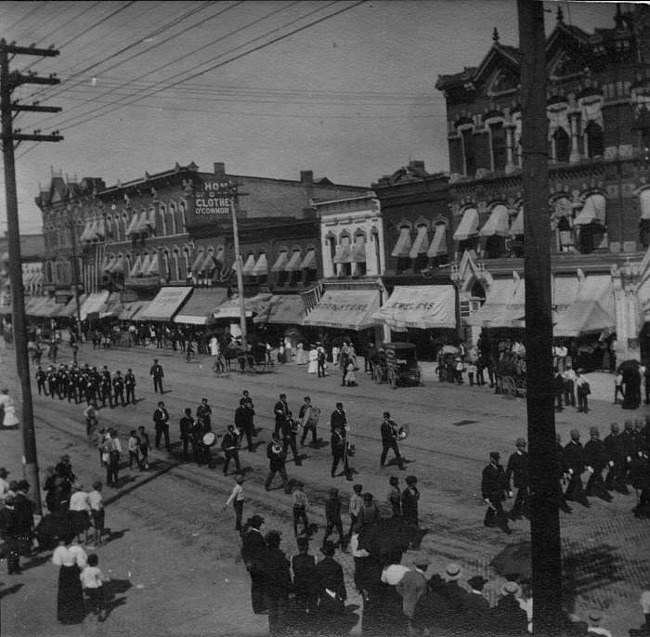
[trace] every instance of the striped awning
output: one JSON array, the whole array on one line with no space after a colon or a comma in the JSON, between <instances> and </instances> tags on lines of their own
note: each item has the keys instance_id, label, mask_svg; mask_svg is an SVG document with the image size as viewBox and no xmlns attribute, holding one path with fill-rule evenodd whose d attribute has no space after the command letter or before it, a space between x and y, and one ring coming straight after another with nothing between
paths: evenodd
<instances>
[{"instance_id":1,"label":"striped awning","mask_svg":"<svg viewBox=\"0 0 650 637\"><path fill-rule=\"evenodd\" d=\"M344 244L340 244L336 246L336 252L332 262L336 263L351 263L351 248L349 243Z\"/></svg>"},{"instance_id":2,"label":"striped awning","mask_svg":"<svg viewBox=\"0 0 650 637\"><path fill-rule=\"evenodd\" d=\"M426 255L431 258L447 254L446 232L447 226L443 223L435 225L435 230L433 238Z\"/></svg>"},{"instance_id":3,"label":"striped awning","mask_svg":"<svg viewBox=\"0 0 650 637\"><path fill-rule=\"evenodd\" d=\"M356 240L354 244L351 249L350 259L352 263L366 263L366 252L365 237L359 236Z\"/></svg>"},{"instance_id":4,"label":"striped awning","mask_svg":"<svg viewBox=\"0 0 650 637\"><path fill-rule=\"evenodd\" d=\"M256 261L254 254L249 254L243 266L242 271L242 275L252 275L254 267L255 267Z\"/></svg>"},{"instance_id":5,"label":"striped awning","mask_svg":"<svg viewBox=\"0 0 650 637\"><path fill-rule=\"evenodd\" d=\"M283 270L290 272L301 270L302 254L300 250L294 250L292 254L291 258Z\"/></svg>"},{"instance_id":6,"label":"striped awning","mask_svg":"<svg viewBox=\"0 0 650 637\"><path fill-rule=\"evenodd\" d=\"M461 241L466 240L477 235L478 231L479 218L478 217L478 211L474 208L470 208L465 211L458 227L454 233L453 238L456 241Z\"/></svg>"},{"instance_id":7,"label":"striped awning","mask_svg":"<svg viewBox=\"0 0 650 637\"><path fill-rule=\"evenodd\" d=\"M159 254L156 252L151 255L147 268L146 272L142 272L148 275L159 274Z\"/></svg>"},{"instance_id":8,"label":"striped awning","mask_svg":"<svg viewBox=\"0 0 650 637\"><path fill-rule=\"evenodd\" d=\"M251 273L254 276L263 276L268 274L268 264L266 254L262 253L258 258L253 269Z\"/></svg>"},{"instance_id":9,"label":"striped awning","mask_svg":"<svg viewBox=\"0 0 650 637\"><path fill-rule=\"evenodd\" d=\"M524 235L524 211L522 206L519 211L516 217L512 223L509 232L509 236L520 236Z\"/></svg>"},{"instance_id":10,"label":"striped awning","mask_svg":"<svg viewBox=\"0 0 650 637\"><path fill-rule=\"evenodd\" d=\"M412 245L411 240L411 232L410 228L405 226L400 228L400 233L397 241L391 253L392 257L402 258L409 257Z\"/></svg>"},{"instance_id":11,"label":"striped awning","mask_svg":"<svg viewBox=\"0 0 650 637\"><path fill-rule=\"evenodd\" d=\"M587 225L591 223L598 223L602 225L606 225L606 200L604 196L599 194L592 194L587 198L581 211L574 220L574 225Z\"/></svg>"},{"instance_id":12,"label":"striped awning","mask_svg":"<svg viewBox=\"0 0 650 637\"><path fill-rule=\"evenodd\" d=\"M427 253L429 247L428 234L428 227L425 225L421 225L417 227L417 234L415 240L409 253L409 257L413 259L417 258L419 255Z\"/></svg>"},{"instance_id":13,"label":"striped awning","mask_svg":"<svg viewBox=\"0 0 650 637\"><path fill-rule=\"evenodd\" d=\"M492 211L487 221L481 229L479 235L483 237L497 236L504 237L508 236L509 232L509 214L507 208L503 205L496 205Z\"/></svg>"},{"instance_id":14,"label":"striped awning","mask_svg":"<svg viewBox=\"0 0 650 637\"><path fill-rule=\"evenodd\" d=\"M273 272L283 271L285 266L288 261L288 253L285 249L279 253L277 258L271 269L272 273Z\"/></svg>"},{"instance_id":15,"label":"striped awning","mask_svg":"<svg viewBox=\"0 0 650 637\"><path fill-rule=\"evenodd\" d=\"M317 269L316 254L316 249L309 249L305 257L300 266L300 269Z\"/></svg>"},{"instance_id":16,"label":"striped awning","mask_svg":"<svg viewBox=\"0 0 650 637\"><path fill-rule=\"evenodd\" d=\"M135 212L132 215L129 223L126 230L126 235L135 234L138 226L139 220L139 213Z\"/></svg>"}]
</instances>

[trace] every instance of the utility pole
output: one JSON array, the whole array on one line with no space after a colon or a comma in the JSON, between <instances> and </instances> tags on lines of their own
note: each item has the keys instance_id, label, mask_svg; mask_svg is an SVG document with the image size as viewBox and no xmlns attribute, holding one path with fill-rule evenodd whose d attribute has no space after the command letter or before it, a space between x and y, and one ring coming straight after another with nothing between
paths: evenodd
<instances>
[{"instance_id":1,"label":"utility pole","mask_svg":"<svg viewBox=\"0 0 650 637\"><path fill-rule=\"evenodd\" d=\"M79 270L77 260L76 243L77 239L76 234L76 225L71 217L71 209L68 207L68 216L71 238L72 262L72 271L74 290L76 317L76 331L77 343L81 345L81 321L79 295Z\"/></svg>"},{"instance_id":2,"label":"utility pole","mask_svg":"<svg viewBox=\"0 0 650 637\"><path fill-rule=\"evenodd\" d=\"M240 323L242 346L245 353L247 349L247 337L246 316L244 292L243 273L243 265L240 250L238 226L238 220L237 220L239 208L238 201L238 186L235 184L231 207L232 215L233 232L235 253L236 272L239 295Z\"/></svg>"},{"instance_id":3,"label":"utility pole","mask_svg":"<svg viewBox=\"0 0 650 637\"><path fill-rule=\"evenodd\" d=\"M519 33L520 39L523 167L522 176L524 214L526 355L527 361L527 413L531 502L531 528L533 595L534 600L533 621L535 635L554 636L562 634L562 586L560 529L558 505L559 497L559 470L555 443L555 418L552 388L552 330L548 164L547 147L548 125L546 109L546 45L544 29L544 4L533 0L518 0Z\"/></svg>"},{"instance_id":4,"label":"utility pole","mask_svg":"<svg viewBox=\"0 0 650 637\"><path fill-rule=\"evenodd\" d=\"M59 55L58 50L16 46L1 39L0 44L0 110L2 122L2 147L4 166L9 253L9 270L12 293L12 317L17 369L22 391L22 407L23 469L25 478L30 484L30 493L38 514L42 513L36 445L27 343L27 336L22 272L15 163L15 149L21 141L59 141L63 139L56 131L50 135L41 135L38 130L31 134L23 134L13 130L13 112L59 112L61 108L40 106L37 102L31 105L21 105L11 99L14 89L24 84L36 84L53 85L61 81L53 76L45 78L30 72L26 75L9 69L10 56L25 55L40 57L53 57Z\"/></svg>"}]
</instances>

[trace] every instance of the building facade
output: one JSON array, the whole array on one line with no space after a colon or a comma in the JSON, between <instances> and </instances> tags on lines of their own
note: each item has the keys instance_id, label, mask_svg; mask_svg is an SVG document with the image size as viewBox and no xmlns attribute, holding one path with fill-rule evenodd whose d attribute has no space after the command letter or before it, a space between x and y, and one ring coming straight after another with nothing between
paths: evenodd
<instances>
[{"instance_id":1,"label":"building facade","mask_svg":"<svg viewBox=\"0 0 650 637\"><path fill-rule=\"evenodd\" d=\"M547 39L547 113L549 125L548 147L550 187L548 210L552 239L553 286L559 288L557 309L561 310L564 293L592 278L609 277L610 289L606 296L615 300L615 310L609 312L619 358L638 357L642 314L639 304L632 275L620 276L627 264L641 264L649 243L650 217L650 72L650 8L638 5L624 12L617 8L612 28L588 33L564 22L562 10L558 9L556 26ZM479 65L456 74L439 77L436 87L445 95L447 110L453 250L452 276L469 315L483 303L495 279L521 280L523 276L523 232L520 79L520 54L516 48L502 44L495 29L491 48ZM489 327L489 322L474 322L473 328ZM604 306L602 299L591 299Z\"/></svg>"}]
</instances>

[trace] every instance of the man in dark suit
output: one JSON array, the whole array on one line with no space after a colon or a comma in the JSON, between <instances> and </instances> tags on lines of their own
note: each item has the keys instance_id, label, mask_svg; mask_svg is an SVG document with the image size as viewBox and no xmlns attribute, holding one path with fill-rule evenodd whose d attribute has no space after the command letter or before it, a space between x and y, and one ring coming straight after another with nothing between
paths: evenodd
<instances>
[{"instance_id":1,"label":"man in dark suit","mask_svg":"<svg viewBox=\"0 0 650 637\"><path fill-rule=\"evenodd\" d=\"M250 407L250 403L243 396L239 401L239 407L235 410L234 419L235 425L246 438L247 444L247 451L251 452L255 452L252 439L254 426L253 423L253 418L254 412Z\"/></svg>"},{"instance_id":2,"label":"man in dark suit","mask_svg":"<svg viewBox=\"0 0 650 637\"><path fill-rule=\"evenodd\" d=\"M332 478L336 477L336 471L340 462L342 462L344 466L344 472L347 478L350 473L346 451L347 441L346 430L340 426L332 431L330 443L331 447L332 460L331 473Z\"/></svg>"},{"instance_id":3,"label":"man in dark suit","mask_svg":"<svg viewBox=\"0 0 650 637\"><path fill-rule=\"evenodd\" d=\"M164 394L162 380L164 377L164 372L162 366L159 364L158 359L154 359L152 367L150 369L150 375L153 379L154 391L156 394L159 390L161 394Z\"/></svg>"},{"instance_id":4,"label":"man in dark suit","mask_svg":"<svg viewBox=\"0 0 650 637\"><path fill-rule=\"evenodd\" d=\"M225 457L225 461L223 470L223 474L227 476L227 469L232 459L235 464L236 471L239 472L241 468L239 456L240 437L236 434L234 425L228 425L226 434L223 437L221 447Z\"/></svg>"},{"instance_id":5,"label":"man in dark suit","mask_svg":"<svg viewBox=\"0 0 650 637\"><path fill-rule=\"evenodd\" d=\"M192 429L194 424L194 419L192 416L192 412L190 408L186 408L184 411L184 415L180 420L180 438L182 442L183 450L183 458L187 461Z\"/></svg>"},{"instance_id":6,"label":"man in dark suit","mask_svg":"<svg viewBox=\"0 0 650 637\"><path fill-rule=\"evenodd\" d=\"M279 399L274 406L275 424L274 435L277 437L281 432L283 425L286 420L290 419L292 414L288 406L286 398L286 394L280 394Z\"/></svg>"},{"instance_id":7,"label":"man in dark suit","mask_svg":"<svg viewBox=\"0 0 650 637\"><path fill-rule=\"evenodd\" d=\"M490 452L490 464L485 467L482 473L482 484L481 482L482 495L488 507L484 520L484 525L489 527L498 525L505 533L510 534L511 530L508 527L507 517L503 510L503 501L505 500L507 488L505 480L505 472L502 465L499 463L500 455L498 452Z\"/></svg>"},{"instance_id":8,"label":"man in dark suit","mask_svg":"<svg viewBox=\"0 0 650 637\"><path fill-rule=\"evenodd\" d=\"M335 550L335 543L325 540L320 550L325 558L316 565L316 569L318 580L320 584L319 598L320 598L319 608L324 612L327 621L333 616L339 615L344 612L344 606L347 596L343 571L342 567L338 562L334 560ZM327 593L328 590L334 592L334 597Z\"/></svg>"},{"instance_id":9,"label":"man in dark suit","mask_svg":"<svg viewBox=\"0 0 650 637\"><path fill-rule=\"evenodd\" d=\"M343 403L337 401L336 405L336 409L332 412L330 422L331 430L332 432L336 429L341 427L345 429L347 425L347 419L346 414L343 407Z\"/></svg>"},{"instance_id":10,"label":"man in dark suit","mask_svg":"<svg viewBox=\"0 0 650 637\"><path fill-rule=\"evenodd\" d=\"M586 496L592 496L599 497L607 502L611 502L613 498L606 489L602 473L607 463L607 453L603 441L600 440L598 427L594 426L590 428L590 440L584 445L584 455L586 467L590 473L585 492Z\"/></svg>"},{"instance_id":11,"label":"man in dark suit","mask_svg":"<svg viewBox=\"0 0 650 637\"><path fill-rule=\"evenodd\" d=\"M556 457L557 483L557 500L559 508L566 513L572 513L572 510L567 503L563 492L562 481L567 472L565 463L564 450L561 441L561 435L556 433L555 453Z\"/></svg>"},{"instance_id":12,"label":"man in dark suit","mask_svg":"<svg viewBox=\"0 0 650 637\"><path fill-rule=\"evenodd\" d=\"M113 391L115 400L116 406L119 400L122 406L125 406L124 389L124 379L121 375L121 371L117 370L112 380Z\"/></svg>"},{"instance_id":13,"label":"man in dark suit","mask_svg":"<svg viewBox=\"0 0 650 637\"><path fill-rule=\"evenodd\" d=\"M626 459L624 446L624 442L620 435L620 427L616 422L610 424L610 434L605 437L603 443L607 452L607 460L609 468L605 482L606 488L610 491L615 490L623 494L628 494L629 490L625 484L624 479L625 463Z\"/></svg>"},{"instance_id":14,"label":"man in dark suit","mask_svg":"<svg viewBox=\"0 0 650 637\"><path fill-rule=\"evenodd\" d=\"M266 542L260 530L265 521L260 515L254 515L248 521L246 525L248 529L243 538L241 553L243 561L251 577L251 599L253 612L257 614L262 614L267 610L267 606L265 598L265 584L266 578L264 570L264 565L266 554Z\"/></svg>"},{"instance_id":15,"label":"man in dark suit","mask_svg":"<svg viewBox=\"0 0 650 637\"><path fill-rule=\"evenodd\" d=\"M48 393L45 386L47 377L47 373L43 370L41 366L38 366L37 371L35 377L37 384L38 394L41 395L41 394L48 395Z\"/></svg>"},{"instance_id":16,"label":"man in dark suit","mask_svg":"<svg viewBox=\"0 0 650 637\"><path fill-rule=\"evenodd\" d=\"M207 398L203 398L200 405L197 408L196 413L196 417L201 419L211 426L211 418L212 410Z\"/></svg>"},{"instance_id":17,"label":"man in dark suit","mask_svg":"<svg viewBox=\"0 0 650 637\"><path fill-rule=\"evenodd\" d=\"M398 428L395 422L391 420L389 411L387 411L383 413L383 420L380 426L380 430L382 441L382 451L380 459L380 466L383 470L386 459L389 449L393 451L400 470L405 470L404 462L399 451L397 438L398 432Z\"/></svg>"},{"instance_id":18,"label":"man in dark suit","mask_svg":"<svg viewBox=\"0 0 650 637\"><path fill-rule=\"evenodd\" d=\"M584 449L580 441L580 435L578 429L573 429L570 433L571 439L564 448L564 455L565 465L570 477L569 484L565 493L565 499L571 501L576 501L586 507L590 506L584 490L581 476L585 469Z\"/></svg>"},{"instance_id":19,"label":"man in dark suit","mask_svg":"<svg viewBox=\"0 0 650 637\"><path fill-rule=\"evenodd\" d=\"M101 395L103 407L105 407L107 398L109 403L110 408L113 408L112 385L112 381L111 377L110 372L106 366L104 366L101 375Z\"/></svg>"},{"instance_id":20,"label":"man in dark suit","mask_svg":"<svg viewBox=\"0 0 650 637\"><path fill-rule=\"evenodd\" d=\"M160 401L153 415L153 419L155 426L155 445L156 449L159 449L161 440L164 436L165 446L168 451L170 450L169 425L169 414L165 407L164 402Z\"/></svg>"},{"instance_id":21,"label":"man in dark suit","mask_svg":"<svg viewBox=\"0 0 650 637\"><path fill-rule=\"evenodd\" d=\"M274 436L272 440L267 446L267 457L269 460L269 471L265 483L265 490L268 491L276 473L280 474L286 495L291 492L288 480L285 466L286 462L286 456L282 449L282 443L278 437Z\"/></svg>"},{"instance_id":22,"label":"man in dark suit","mask_svg":"<svg viewBox=\"0 0 650 637\"><path fill-rule=\"evenodd\" d=\"M529 484L528 461L528 455L526 451L526 440L523 438L518 438L516 442L516 452L510 455L506 470L506 484L509 491L509 496L512 497L511 480L514 487L518 490L513 507L509 514L510 519L515 520L521 519L524 516L528 517L529 509Z\"/></svg>"},{"instance_id":23,"label":"man in dark suit","mask_svg":"<svg viewBox=\"0 0 650 637\"><path fill-rule=\"evenodd\" d=\"M127 372L124 377L124 382L126 393L126 404L136 404L135 393L136 379L131 368L128 368Z\"/></svg>"},{"instance_id":24,"label":"man in dark suit","mask_svg":"<svg viewBox=\"0 0 650 637\"><path fill-rule=\"evenodd\" d=\"M488 626L490 618L490 603L483 595L483 589L488 580L479 575L470 578L467 582L470 589L469 595L463 601L463 617L468 634L478 634L488 632Z\"/></svg>"}]
</instances>

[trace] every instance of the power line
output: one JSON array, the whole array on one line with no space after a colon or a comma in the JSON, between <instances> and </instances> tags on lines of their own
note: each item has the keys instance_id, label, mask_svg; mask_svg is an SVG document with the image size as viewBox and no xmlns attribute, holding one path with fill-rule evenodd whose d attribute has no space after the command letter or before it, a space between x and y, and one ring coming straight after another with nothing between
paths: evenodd
<instances>
[{"instance_id":1,"label":"power line","mask_svg":"<svg viewBox=\"0 0 650 637\"><path fill-rule=\"evenodd\" d=\"M8 32L15 28L22 22L44 8L45 4L40 4L40 3L25 15L21 18L20 18L10 26L5 28L5 31Z\"/></svg>"},{"instance_id":2,"label":"power line","mask_svg":"<svg viewBox=\"0 0 650 637\"><path fill-rule=\"evenodd\" d=\"M107 104L108 109L104 106L89 110L85 113L80 114L66 121L56 123L56 126L61 127L65 126L69 127L78 125L94 119L122 107L120 99ZM254 38L243 44L233 48L226 52L220 53L209 60L205 61L203 65L211 62L239 49L245 48L251 44L306 18L316 13L337 3L336 1L328 3L325 7L320 6L316 9L285 24L275 28L260 36ZM152 91L145 95L140 96L134 95L134 100L126 103L126 105L145 98L159 93L170 88L181 84L188 79L186 69L174 74L164 81L167 82L176 78L182 78L181 80ZM163 68L176 63L181 59L194 55L199 51L216 43L212 42L173 61L163 65L136 78L138 80L159 71ZM243 30L279 12L281 10L275 10L269 14L233 31L218 39L222 40ZM344 11L348 10L348 7L336 13L319 19L299 29L282 36L279 39L287 37L293 33L317 23ZM213 68L217 68L229 62L229 61L221 63ZM98 96L99 97L112 94L112 91ZM143 90L138 90L135 94L143 92ZM270 44L280 40L277 39L268 44ZM160 85L164 82L160 81L156 85ZM236 58L244 57L245 53ZM115 106L115 109L110 109L110 106ZM294 3L284 8L289 8ZM129 81L123 84L128 85ZM101 114L100 111L107 111Z\"/></svg>"},{"instance_id":3,"label":"power line","mask_svg":"<svg viewBox=\"0 0 650 637\"><path fill-rule=\"evenodd\" d=\"M184 13L181 17L175 17L161 26L146 34L132 43L120 49L107 57L84 68L68 77L67 82L98 67L112 59L119 56L135 47L140 45L147 40L155 38L170 29L196 14L205 10L214 4L214 0L209 1ZM25 99L31 99L51 90L49 89L42 89L30 95ZM67 89L48 94L48 98L54 97L60 94ZM150 48L142 52L136 55L141 55L148 52ZM108 68L113 68L120 65L116 65ZM133 59L134 56L126 60ZM67 87L68 89L73 87Z\"/></svg>"}]
</instances>

